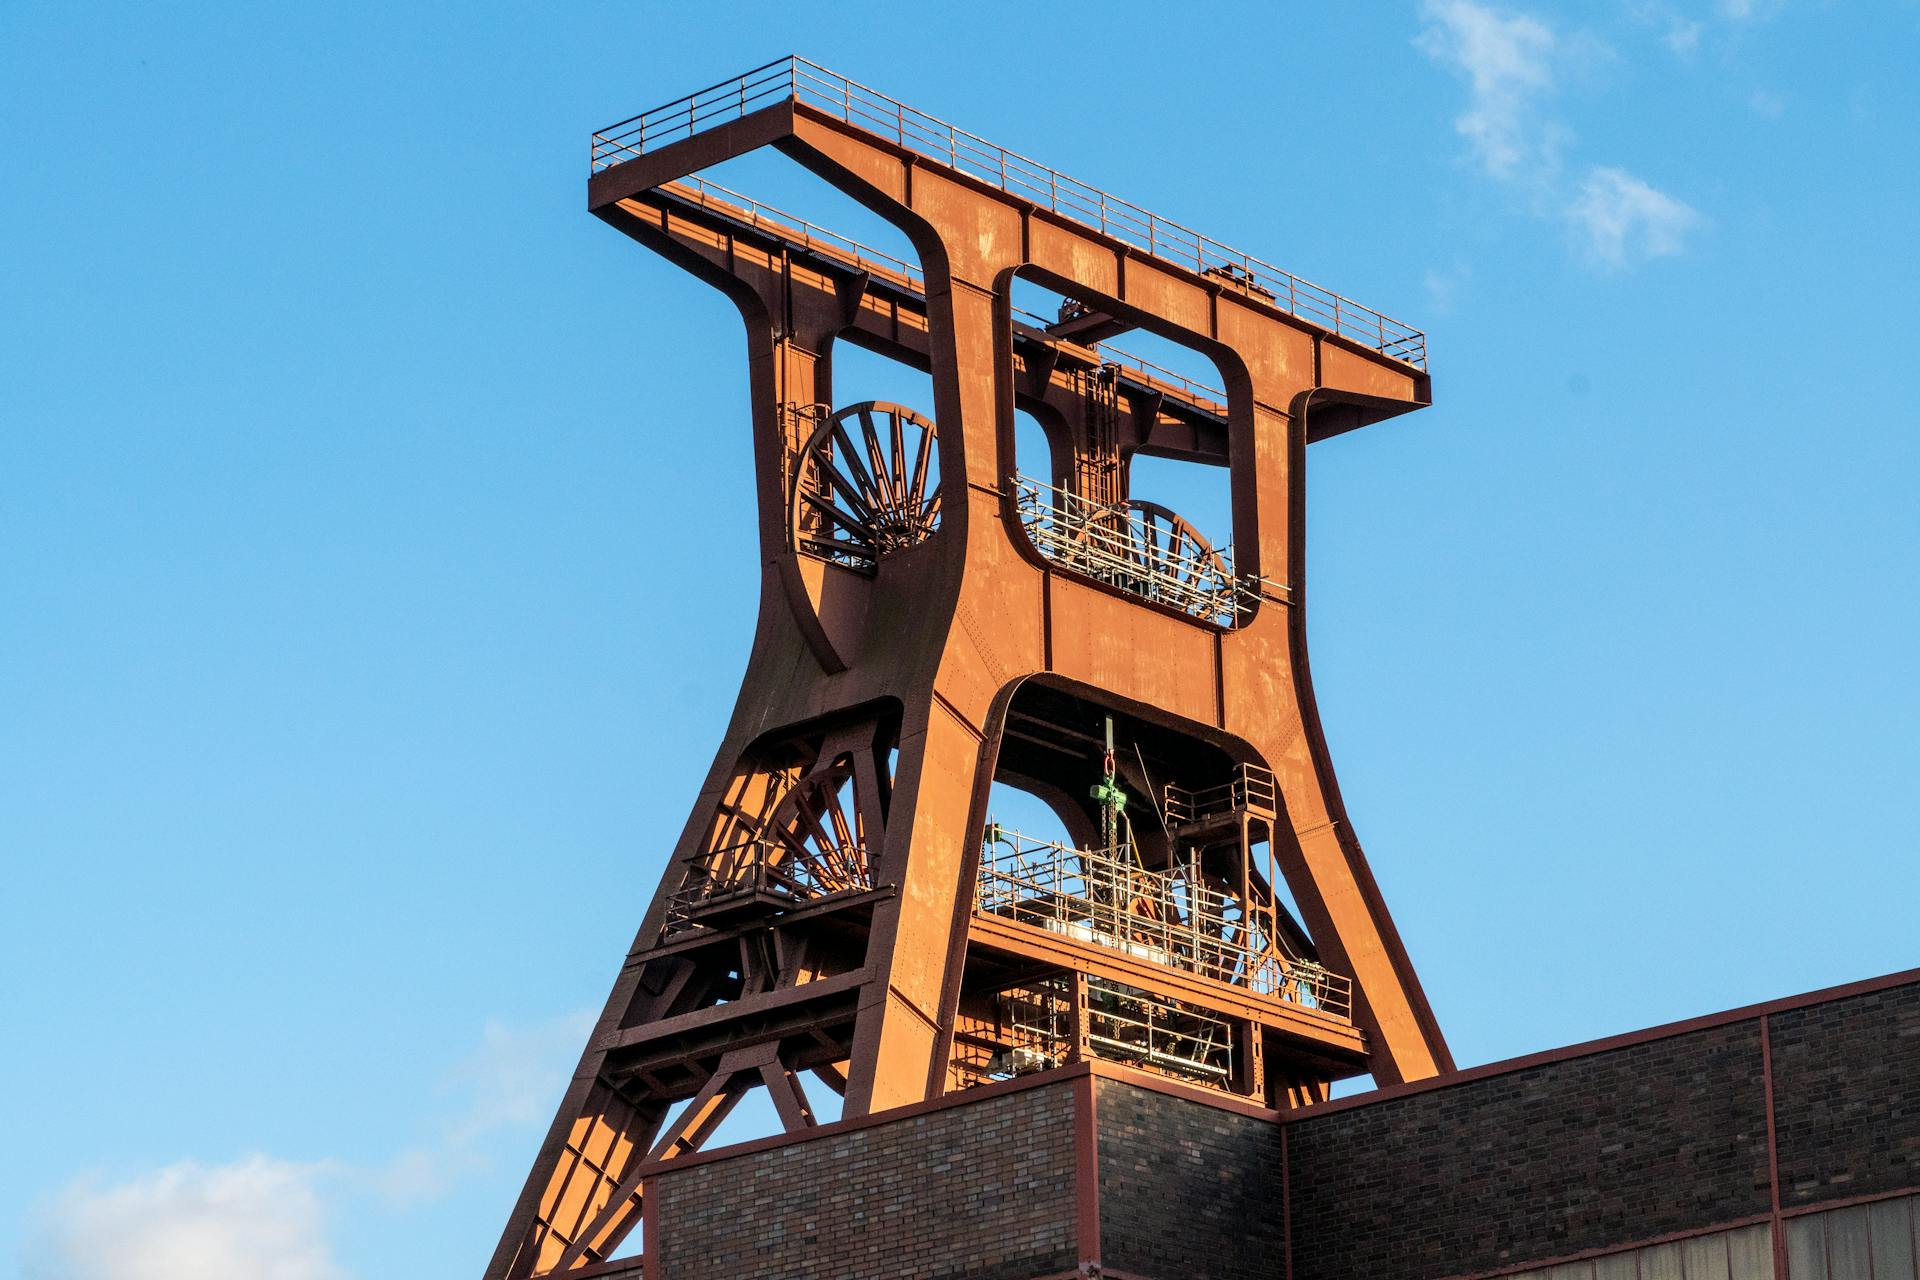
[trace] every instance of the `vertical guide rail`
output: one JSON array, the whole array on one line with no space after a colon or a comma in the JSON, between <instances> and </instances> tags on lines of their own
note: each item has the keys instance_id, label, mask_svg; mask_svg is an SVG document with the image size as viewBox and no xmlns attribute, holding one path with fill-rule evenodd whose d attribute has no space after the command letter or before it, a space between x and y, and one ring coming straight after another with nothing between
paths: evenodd
<instances>
[{"instance_id":1,"label":"vertical guide rail","mask_svg":"<svg viewBox=\"0 0 1920 1280\"><path fill-rule=\"evenodd\" d=\"M1079 223L1172 262L1175 248L1184 267L1190 243L1193 271L1216 274L1266 303L1415 368L1427 367L1425 333L1332 291L977 136L812 62L791 55L595 132L591 149L592 173L642 156L665 132L676 140L782 102L800 102L853 126L891 137L896 144Z\"/></svg>"}]
</instances>

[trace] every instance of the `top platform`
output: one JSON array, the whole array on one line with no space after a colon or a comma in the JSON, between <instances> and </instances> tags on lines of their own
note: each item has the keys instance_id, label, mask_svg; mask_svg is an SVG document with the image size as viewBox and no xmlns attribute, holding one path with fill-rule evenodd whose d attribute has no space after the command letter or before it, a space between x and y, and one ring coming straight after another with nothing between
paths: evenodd
<instances>
[{"instance_id":1,"label":"top platform","mask_svg":"<svg viewBox=\"0 0 1920 1280\"><path fill-rule=\"evenodd\" d=\"M1420 371L1429 367L1424 332L1078 180L1069 177L806 60L789 56L600 130L592 137L591 174L596 174L782 102L798 103L1183 269L1228 280L1281 311Z\"/></svg>"}]
</instances>

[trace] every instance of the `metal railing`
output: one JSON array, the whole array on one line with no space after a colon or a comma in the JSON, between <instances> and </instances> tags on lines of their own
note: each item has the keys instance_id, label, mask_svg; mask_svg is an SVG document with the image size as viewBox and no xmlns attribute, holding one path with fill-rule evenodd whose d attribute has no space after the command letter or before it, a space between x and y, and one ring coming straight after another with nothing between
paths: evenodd
<instances>
[{"instance_id":1,"label":"metal railing","mask_svg":"<svg viewBox=\"0 0 1920 1280\"><path fill-rule=\"evenodd\" d=\"M697 176L687 176L661 187L661 192L710 208L721 205L721 214L783 242L803 248L826 249L866 267L880 266L900 276L913 289L925 296L924 271L917 265L863 243L851 237ZM1105 342L1082 343L1102 358L1138 373L1148 384L1179 388L1191 401L1212 402L1206 406L1224 414L1225 391ZM1011 310L1016 318L1043 332L1053 321L1017 306Z\"/></svg>"},{"instance_id":2,"label":"metal railing","mask_svg":"<svg viewBox=\"0 0 1920 1280\"><path fill-rule=\"evenodd\" d=\"M826 248L869 265L880 265L905 278L913 288L925 294L924 274L919 266L868 246L850 237L806 220L735 191L695 176L687 176L661 187L663 192L685 198L690 191L700 204L715 203L733 206L726 212L741 222L787 243L806 248Z\"/></svg>"},{"instance_id":3,"label":"metal railing","mask_svg":"<svg viewBox=\"0 0 1920 1280\"><path fill-rule=\"evenodd\" d=\"M1185 539L1171 537L1133 506L1097 502L1018 473L1013 478L1016 511L1029 540L1042 557L1066 569L1222 627L1235 627L1260 599L1286 597L1265 580L1233 572L1231 544L1202 555Z\"/></svg>"},{"instance_id":4,"label":"metal railing","mask_svg":"<svg viewBox=\"0 0 1920 1280\"><path fill-rule=\"evenodd\" d=\"M1190 398L1214 401L1214 408L1223 408L1226 397L1225 391L1107 343L1097 341L1079 344L1097 353L1101 358L1131 369L1145 377L1148 381L1176 385ZM1017 319L1043 332L1056 322L1020 307L1013 307L1010 312Z\"/></svg>"},{"instance_id":5,"label":"metal railing","mask_svg":"<svg viewBox=\"0 0 1920 1280\"><path fill-rule=\"evenodd\" d=\"M1182 1002L1165 999L1133 987L1090 976L1085 978L1085 1029L1076 1025L1069 978L1061 977L1002 993L996 998L994 1020L955 1032L953 1064L966 1085L986 1084L1060 1066L1072 1060L1074 1045L1084 1043L1087 1056L1217 1088L1233 1089L1236 1084L1233 1028L1227 1019Z\"/></svg>"},{"instance_id":6,"label":"metal railing","mask_svg":"<svg viewBox=\"0 0 1920 1280\"><path fill-rule=\"evenodd\" d=\"M1241 987L1345 1019L1351 1015L1351 981L1310 960L1289 958L1250 943L1254 937L1272 937L1272 929L1249 930L1240 901L1206 883L1193 866L1179 865L1162 874L1141 867L1130 843L1092 851L1038 839L989 823L977 877L975 911L1043 929L1080 942Z\"/></svg>"},{"instance_id":7,"label":"metal railing","mask_svg":"<svg viewBox=\"0 0 1920 1280\"><path fill-rule=\"evenodd\" d=\"M1182 826L1243 810L1254 810L1270 814L1277 812L1275 782L1271 771L1260 765L1243 763L1238 765L1230 781L1208 788L1188 789L1169 783L1163 788L1163 809L1169 826Z\"/></svg>"},{"instance_id":8,"label":"metal railing","mask_svg":"<svg viewBox=\"0 0 1920 1280\"><path fill-rule=\"evenodd\" d=\"M816 873L812 863L773 839L753 838L703 854L689 864L680 887L669 900L665 929L669 933L696 923L699 917L724 904L769 897L795 903L873 888L863 850L857 860L860 883L825 883Z\"/></svg>"},{"instance_id":9,"label":"metal railing","mask_svg":"<svg viewBox=\"0 0 1920 1280\"><path fill-rule=\"evenodd\" d=\"M970 1085L989 1083L1060 1066L1068 1061L1076 1038L1072 1020L1071 1002L1063 981L1055 980L1003 992L995 997L992 1022L971 1022L955 1028L953 1064Z\"/></svg>"},{"instance_id":10,"label":"metal railing","mask_svg":"<svg viewBox=\"0 0 1920 1280\"><path fill-rule=\"evenodd\" d=\"M1352 300L986 140L809 61L789 56L597 131L592 138L591 171L595 173L781 101L796 101L871 133L1181 267L1215 278L1285 311L1409 365L1425 369L1427 358L1425 333Z\"/></svg>"},{"instance_id":11,"label":"metal railing","mask_svg":"<svg viewBox=\"0 0 1920 1280\"><path fill-rule=\"evenodd\" d=\"M1088 1049L1097 1057L1176 1078L1193 1080L1228 1088L1234 1080L1233 1030L1226 1020L1184 1003L1163 999L1138 989L1091 977L1086 980Z\"/></svg>"}]
</instances>

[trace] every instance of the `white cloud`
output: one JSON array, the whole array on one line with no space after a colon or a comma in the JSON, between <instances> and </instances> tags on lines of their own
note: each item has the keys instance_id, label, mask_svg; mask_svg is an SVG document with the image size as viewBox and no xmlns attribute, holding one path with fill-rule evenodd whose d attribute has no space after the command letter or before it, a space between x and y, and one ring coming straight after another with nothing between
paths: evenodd
<instances>
[{"instance_id":1,"label":"white cloud","mask_svg":"<svg viewBox=\"0 0 1920 1280\"><path fill-rule=\"evenodd\" d=\"M1577 74L1614 55L1606 46L1586 33L1561 34L1540 17L1521 11L1498 9L1474 0L1425 0L1422 10L1425 25L1415 44L1427 55L1463 77L1470 88L1467 110L1455 119L1455 129L1468 140L1472 156L1487 176L1525 196L1532 213L1568 223L1587 261L1613 269L1680 252L1686 234L1702 221L1692 208L1620 167L1592 166L1571 190L1561 160L1573 136L1547 109L1563 72ZM1676 21L1668 40L1677 48L1698 43L1701 24ZM1428 287L1440 302L1447 301L1446 281L1429 276Z\"/></svg>"},{"instance_id":2,"label":"white cloud","mask_svg":"<svg viewBox=\"0 0 1920 1280\"><path fill-rule=\"evenodd\" d=\"M494 1020L485 1024L481 1047L451 1071L449 1081L467 1095L465 1111L451 1128L451 1139L462 1144L496 1129L546 1123L551 1118L570 1071L581 1052L597 1018L593 1011L582 1010L527 1027L513 1028Z\"/></svg>"},{"instance_id":3,"label":"white cloud","mask_svg":"<svg viewBox=\"0 0 1920 1280\"><path fill-rule=\"evenodd\" d=\"M458 1102L433 1142L402 1149L381 1167L361 1174L359 1179L389 1205L399 1207L440 1198L463 1177L490 1169L484 1139L502 1130L522 1130L547 1124L560 1100L571 1071L595 1023L595 1013L585 1010L518 1028L491 1019L484 1027L480 1047L446 1073L443 1086Z\"/></svg>"},{"instance_id":4,"label":"white cloud","mask_svg":"<svg viewBox=\"0 0 1920 1280\"><path fill-rule=\"evenodd\" d=\"M1431 312L1441 315L1452 315L1471 278L1471 269L1466 263L1457 263L1447 269L1428 269L1423 276L1428 298L1428 307Z\"/></svg>"},{"instance_id":5,"label":"white cloud","mask_svg":"<svg viewBox=\"0 0 1920 1280\"><path fill-rule=\"evenodd\" d=\"M1670 50L1678 54L1687 55L1695 52L1698 48L1706 26L1700 21L1674 17L1670 21L1664 42Z\"/></svg>"},{"instance_id":6,"label":"white cloud","mask_svg":"<svg viewBox=\"0 0 1920 1280\"><path fill-rule=\"evenodd\" d=\"M1589 170L1566 213L1586 254L1595 262L1613 268L1681 252L1685 236L1701 223L1700 215L1687 204L1655 188L1630 173L1617 168L1597 167Z\"/></svg>"},{"instance_id":7,"label":"white cloud","mask_svg":"<svg viewBox=\"0 0 1920 1280\"><path fill-rule=\"evenodd\" d=\"M328 1199L368 1199L389 1209L402 1209L446 1195L463 1177L490 1167L485 1139L501 1132L543 1125L549 1120L595 1018L583 1011L520 1028L489 1021L477 1049L447 1073L441 1085L450 1102L431 1140L405 1148L379 1167L356 1167L341 1162L295 1163L258 1155L220 1166L183 1161L117 1184L84 1177L41 1204L21 1273L26 1280L344 1280L348 1273L335 1263L327 1235Z\"/></svg>"},{"instance_id":8,"label":"white cloud","mask_svg":"<svg viewBox=\"0 0 1920 1280\"><path fill-rule=\"evenodd\" d=\"M1470 87L1469 106L1455 121L1455 129L1467 139L1478 162L1489 175L1505 180L1553 170L1564 133L1545 119L1538 104L1555 89L1556 35L1545 23L1524 14L1507 14L1469 0L1427 0L1422 9L1428 24L1416 42L1421 51L1464 76Z\"/></svg>"},{"instance_id":9,"label":"white cloud","mask_svg":"<svg viewBox=\"0 0 1920 1280\"><path fill-rule=\"evenodd\" d=\"M1627 15L1641 25L1662 29L1660 39L1670 51L1684 58L1690 58L1708 44L1722 46L1744 28L1756 27L1777 17L1784 7L1784 0L1718 0L1710 6L1692 0L1684 6L1665 0L1627 0Z\"/></svg>"},{"instance_id":10,"label":"white cloud","mask_svg":"<svg viewBox=\"0 0 1920 1280\"><path fill-rule=\"evenodd\" d=\"M30 1280L339 1280L347 1274L335 1264L326 1236L325 1207L315 1184L324 1168L256 1156L229 1165L209 1166L184 1161L123 1183L103 1186L90 1178L75 1182L43 1208L37 1241L25 1261L23 1273Z\"/></svg>"},{"instance_id":11,"label":"white cloud","mask_svg":"<svg viewBox=\"0 0 1920 1280\"><path fill-rule=\"evenodd\" d=\"M1763 89L1756 89L1749 95L1748 106L1754 113L1768 119L1776 119L1782 116L1786 109L1786 101L1776 93Z\"/></svg>"}]
</instances>

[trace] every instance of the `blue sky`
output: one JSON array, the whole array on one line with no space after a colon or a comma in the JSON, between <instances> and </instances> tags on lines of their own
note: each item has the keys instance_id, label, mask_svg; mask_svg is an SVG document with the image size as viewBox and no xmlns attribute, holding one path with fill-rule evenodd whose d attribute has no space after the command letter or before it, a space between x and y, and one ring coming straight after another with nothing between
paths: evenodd
<instances>
[{"instance_id":1,"label":"blue sky","mask_svg":"<svg viewBox=\"0 0 1920 1280\"><path fill-rule=\"evenodd\" d=\"M1309 534L1313 669L1347 803L1459 1059L1476 1063L1914 965L1920 427L1912 402L1920 6L1683 0L1568 5L1219 6L1170 24L1164 6L445 6L77 5L14 0L0 26L0 930L0 1259L39 1280L476 1276L719 738L751 637L753 552L740 326L724 302L583 212L589 131L791 50L1430 330L1436 406L1311 450Z\"/></svg>"}]
</instances>

